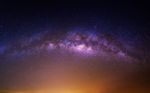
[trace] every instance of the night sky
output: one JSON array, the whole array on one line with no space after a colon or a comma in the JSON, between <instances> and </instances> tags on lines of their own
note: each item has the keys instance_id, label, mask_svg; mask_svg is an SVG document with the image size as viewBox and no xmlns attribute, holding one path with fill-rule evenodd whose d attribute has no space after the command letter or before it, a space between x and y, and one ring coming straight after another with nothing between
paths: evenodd
<instances>
[{"instance_id":1,"label":"night sky","mask_svg":"<svg viewBox=\"0 0 150 93\"><path fill-rule=\"evenodd\" d=\"M46 3L38 2L10 2L0 2L0 93L150 93L150 49L149 40L150 42L150 15L148 2L90 2L86 1L82 2L50 2Z\"/></svg>"}]
</instances>

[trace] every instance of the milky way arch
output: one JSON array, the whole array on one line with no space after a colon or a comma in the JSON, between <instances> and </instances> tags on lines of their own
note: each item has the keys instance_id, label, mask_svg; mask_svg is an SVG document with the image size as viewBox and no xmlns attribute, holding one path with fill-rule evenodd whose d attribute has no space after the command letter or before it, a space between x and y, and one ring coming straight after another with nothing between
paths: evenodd
<instances>
[{"instance_id":1,"label":"milky way arch","mask_svg":"<svg viewBox=\"0 0 150 93\"><path fill-rule=\"evenodd\" d=\"M6 46L1 48L1 55L7 58L15 58L19 59L28 57L29 56L37 55L43 53L51 54L53 50L54 51L56 50L59 51L63 51L71 53L71 55L76 55L86 57L93 56L106 57L108 58L113 56L122 60L129 60L135 62L133 61L138 60L135 57L131 56L128 50L117 38L110 34L103 33L99 33L95 31L84 31L78 30L76 31L69 31L64 34L56 33L58 34L50 34L49 31L43 31L35 34L28 37L22 38L20 38L14 42Z\"/></svg>"}]
</instances>

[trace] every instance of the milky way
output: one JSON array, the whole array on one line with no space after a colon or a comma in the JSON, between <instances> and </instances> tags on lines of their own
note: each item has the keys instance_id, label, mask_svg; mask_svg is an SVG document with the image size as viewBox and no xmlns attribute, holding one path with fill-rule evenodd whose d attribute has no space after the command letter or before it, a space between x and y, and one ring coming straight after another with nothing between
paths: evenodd
<instances>
[{"instance_id":1,"label":"milky way","mask_svg":"<svg viewBox=\"0 0 150 93\"><path fill-rule=\"evenodd\" d=\"M67 51L71 53L72 55L89 56L97 56L106 57L113 56L117 58L121 58L123 60L129 60L132 62L133 62L137 59L129 55L128 50L127 48L123 46L122 42L121 42L111 34L100 33L92 31L82 31L78 30L80 31L68 31L67 33L57 36L52 36L48 31L44 31L40 32L28 37L24 38L20 38L14 42L13 42L8 45L4 47L1 47L1 55L10 58L21 58L33 55L38 55L38 54L46 52L46 53L50 53L53 51Z\"/></svg>"}]
</instances>

